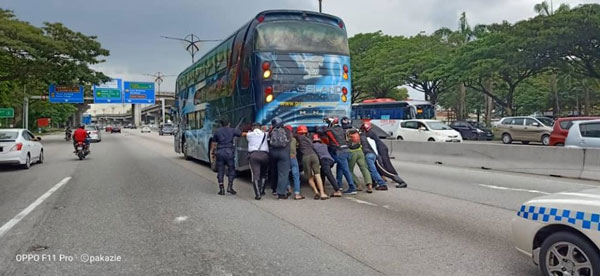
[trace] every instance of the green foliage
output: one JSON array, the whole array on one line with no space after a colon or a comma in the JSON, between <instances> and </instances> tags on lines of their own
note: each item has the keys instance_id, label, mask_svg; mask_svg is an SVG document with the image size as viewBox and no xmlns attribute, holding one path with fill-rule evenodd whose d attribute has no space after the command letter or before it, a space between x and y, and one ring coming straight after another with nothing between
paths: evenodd
<instances>
[{"instance_id":1,"label":"green foliage","mask_svg":"<svg viewBox=\"0 0 600 276\"><path fill-rule=\"evenodd\" d=\"M109 51L102 48L95 36L88 36L71 30L60 23L45 23L41 28L17 19L11 11L0 9L0 107L14 107L16 112L15 125L19 123L23 99L28 96L46 94L49 84L83 85L88 86L109 80L107 76L90 68L90 66L104 61L101 57L109 55ZM31 123L37 116L50 117L56 122L64 122L76 109L75 105L52 104L45 102L34 102L30 105Z\"/></svg>"},{"instance_id":2,"label":"green foliage","mask_svg":"<svg viewBox=\"0 0 600 276\"><path fill-rule=\"evenodd\" d=\"M353 84L370 95L389 95L391 88L406 84L424 93L427 100L441 105L470 113L482 109L485 95L490 96L503 115L526 114L541 111L553 111L556 116L597 112L600 74L600 4L581 5L572 9L567 5L562 5L555 10L545 1L533 7L539 16L512 24L506 22L470 27L465 14L461 14L457 31L443 28L430 35L420 34L408 38L384 36L381 32L358 35L350 39L353 63ZM467 87L466 95L460 93L462 84Z\"/></svg>"}]
</instances>

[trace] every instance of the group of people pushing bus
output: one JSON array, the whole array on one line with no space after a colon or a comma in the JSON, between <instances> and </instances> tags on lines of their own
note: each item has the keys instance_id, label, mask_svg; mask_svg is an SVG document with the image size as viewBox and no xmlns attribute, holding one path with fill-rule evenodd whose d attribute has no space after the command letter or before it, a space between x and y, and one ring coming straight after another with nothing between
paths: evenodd
<instances>
[{"instance_id":1,"label":"group of people pushing bus","mask_svg":"<svg viewBox=\"0 0 600 276\"><path fill-rule=\"evenodd\" d=\"M219 195L234 194L233 183L235 177L234 154L234 138L245 136L248 142L249 161L253 187L256 201L265 195L265 189L268 184L274 196L285 200L293 193L293 198L297 200L305 199L300 192L300 164L302 164L302 171L314 193L314 198L323 200L344 195L354 195L363 190L359 180L353 170L357 164L361 172L367 193L371 193L375 190L388 190L388 185L385 179L388 178L395 182L397 188L407 187L406 183L401 179L391 163L387 146L372 130L371 122L364 122L359 129L354 128L350 119L344 116L340 121L337 117L326 118L327 127L317 127L315 133L310 133L305 125L298 126L295 132L290 125L284 125L282 119L277 117L272 120L270 128L256 124L247 132L242 132L238 129L230 127L229 121L221 120L221 127L213 134L213 139L217 144L216 152L217 178L219 185ZM326 180L333 188L334 192L330 195L326 194L325 185ZM224 184L225 172L228 178L227 191ZM345 178L348 186L345 191L343 188ZM334 177L332 170L335 164L336 177Z\"/></svg>"}]
</instances>

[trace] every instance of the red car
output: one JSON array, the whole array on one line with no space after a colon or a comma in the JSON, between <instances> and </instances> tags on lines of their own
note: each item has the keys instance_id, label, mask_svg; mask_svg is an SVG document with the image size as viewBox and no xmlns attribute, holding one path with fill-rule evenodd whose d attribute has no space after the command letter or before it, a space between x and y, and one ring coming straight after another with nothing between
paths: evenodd
<instances>
[{"instance_id":1,"label":"red car","mask_svg":"<svg viewBox=\"0 0 600 276\"><path fill-rule=\"evenodd\" d=\"M112 132L112 129L113 127L109 125L110 126L106 126L105 131L108 132Z\"/></svg>"},{"instance_id":2,"label":"red car","mask_svg":"<svg viewBox=\"0 0 600 276\"><path fill-rule=\"evenodd\" d=\"M552 133L551 133L549 146L564 146L565 140L568 134L570 128L573 124L574 121L578 121L591 120L600 119L600 117L567 117L563 118L560 118L555 121Z\"/></svg>"}]
</instances>

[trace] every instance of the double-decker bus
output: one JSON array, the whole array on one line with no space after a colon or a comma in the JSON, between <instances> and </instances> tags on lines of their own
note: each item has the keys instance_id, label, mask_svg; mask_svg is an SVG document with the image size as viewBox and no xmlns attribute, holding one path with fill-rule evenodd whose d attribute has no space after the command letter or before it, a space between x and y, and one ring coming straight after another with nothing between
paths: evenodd
<instances>
[{"instance_id":1,"label":"double-decker bus","mask_svg":"<svg viewBox=\"0 0 600 276\"><path fill-rule=\"evenodd\" d=\"M413 100L401 101L397 101L393 99L385 98L363 100L365 101L361 103L352 104L352 119L357 120L369 120L374 124L381 128L392 137L396 137L396 133L400 127L400 121L412 119L435 119L435 106L426 101Z\"/></svg>"},{"instance_id":2,"label":"double-decker bus","mask_svg":"<svg viewBox=\"0 0 600 276\"><path fill-rule=\"evenodd\" d=\"M285 123L295 127L302 124L312 128L323 124L323 118L333 116L350 116L351 110L351 77L348 41L344 22L335 16L307 11L271 10L260 13L179 75L176 84L175 120L180 127L175 137L175 151L187 157L210 162L214 170L215 163L211 138L221 119L226 119L234 126L246 131L254 123L268 126L274 117L281 117ZM236 170L248 170L247 143L243 137L236 142Z\"/></svg>"}]
</instances>

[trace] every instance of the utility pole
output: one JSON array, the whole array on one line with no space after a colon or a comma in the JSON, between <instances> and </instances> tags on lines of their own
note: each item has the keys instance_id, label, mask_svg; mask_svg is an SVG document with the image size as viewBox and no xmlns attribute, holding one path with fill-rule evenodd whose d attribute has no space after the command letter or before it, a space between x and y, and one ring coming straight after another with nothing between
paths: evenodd
<instances>
[{"instance_id":1,"label":"utility pole","mask_svg":"<svg viewBox=\"0 0 600 276\"><path fill-rule=\"evenodd\" d=\"M185 43L185 48L190 54L192 58L192 63L196 62L195 61L195 55L199 50L201 41L202 42L210 42L223 41L221 40L203 40L199 39L199 37L193 34L189 34L184 38L178 38L174 37L162 36L161 37L168 39L181 41Z\"/></svg>"},{"instance_id":2,"label":"utility pole","mask_svg":"<svg viewBox=\"0 0 600 276\"><path fill-rule=\"evenodd\" d=\"M322 0L319 0L319 13L322 13Z\"/></svg>"},{"instance_id":3,"label":"utility pole","mask_svg":"<svg viewBox=\"0 0 600 276\"><path fill-rule=\"evenodd\" d=\"M165 80L162 78L167 77L171 77L176 75L164 75L164 74L160 72L156 72L155 74L145 74L143 75L151 76L155 78L155 82L157 85L157 94L160 95L160 87L161 83ZM162 121L163 125L165 122L165 100L163 96L161 99Z\"/></svg>"}]
</instances>

